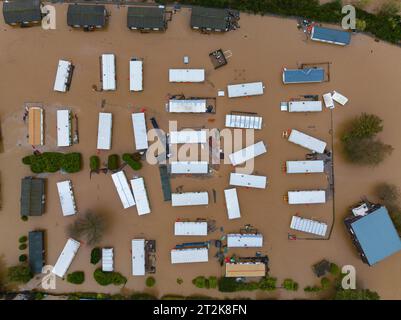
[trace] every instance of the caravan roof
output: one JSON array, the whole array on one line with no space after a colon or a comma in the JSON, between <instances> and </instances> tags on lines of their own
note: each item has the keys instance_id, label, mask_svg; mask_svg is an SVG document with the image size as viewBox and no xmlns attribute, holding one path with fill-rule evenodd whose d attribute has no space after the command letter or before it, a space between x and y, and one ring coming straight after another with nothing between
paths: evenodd
<instances>
[{"instance_id":1,"label":"caravan roof","mask_svg":"<svg viewBox=\"0 0 401 320\"><path fill-rule=\"evenodd\" d=\"M54 85L54 91L65 92L67 91L68 83L69 83L70 73L72 71L72 67L71 62L63 60L59 60L56 75L56 77Z\"/></svg>"},{"instance_id":2,"label":"caravan roof","mask_svg":"<svg viewBox=\"0 0 401 320\"><path fill-rule=\"evenodd\" d=\"M72 215L76 214L77 210L76 208L74 195L73 193L72 184L70 180L65 180L67 181L58 182L57 185L59 197L63 215L66 216Z\"/></svg>"},{"instance_id":3,"label":"caravan roof","mask_svg":"<svg viewBox=\"0 0 401 320\"><path fill-rule=\"evenodd\" d=\"M124 171L120 171L111 175L112 179L114 183L119 196L125 210L126 209L135 205L135 203L133 195L130 188L126 177Z\"/></svg>"},{"instance_id":4,"label":"caravan roof","mask_svg":"<svg viewBox=\"0 0 401 320\"><path fill-rule=\"evenodd\" d=\"M250 247L262 247L263 245L263 235L259 234L227 234L227 247L229 248Z\"/></svg>"},{"instance_id":5,"label":"caravan roof","mask_svg":"<svg viewBox=\"0 0 401 320\"><path fill-rule=\"evenodd\" d=\"M288 141L301 146L314 152L320 153L324 153L327 144L325 142L308 135L294 129L292 129L290 134L288 138Z\"/></svg>"},{"instance_id":6,"label":"caravan roof","mask_svg":"<svg viewBox=\"0 0 401 320\"><path fill-rule=\"evenodd\" d=\"M135 276L141 276L145 275L145 240L143 239L133 239L131 245L132 243L132 275Z\"/></svg>"},{"instance_id":7,"label":"caravan roof","mask_svg":"<svg viewBox=\"0 0 401 320\"><path fill-rule=\"evenodd\" d=\"M177 144L196 143L194 144L201 143L206 143L207 141L207 136L206 131L202 130L197 131L193 130L183 130L181 131L174 131L170 132L169 136L169 140L171 144Z\"/></svg>"},{"instance_id":8,"label":"caravan roof","mask_svg":"<svg viewBox=\"0 0 401 320\"><path fill-rule=\"evenodd\" d=\"M187 192L185 193L172 193L172 206L182 206L201 205L208 205L208 192Z\"/></svg>"},{"instance_id":9,"label":"caravan roof","mask_svg":"<svg viewBox=\"0 0 401 320\"><path fill-rule=\"evenodd\" d=\"M134 133L135 140L136 150L145 150L148 148L148 144L147 131L146 124L145 113L141 112L143 113L133 113L132 116L132 122Z\"/></svg>"},{"instance_id":10,"label":"caravan roof","mask_svg":"<svg viewBox=\"0 0 401 320\"><path fill-rule=\"evenodd\" d=\"M321 236L325 236L327 229L327 224L320 222L308 219L302 218L298 216L293 216L291 221L290 228L294 230L300 231L317 235Z\"/></svg>"},{"instance_id":11,"label":"caravan roof","mask_svg":"<svg viewBox=\"0 0 401 320\"><path fill-rule=\"evenodd\" d=\"M291 112L318 112L322 111L322 101L290 101L288 104L288 111Z\"/></svg>"},{"instance_id":12,"label":"caravan roof","mask_svg":"<svg viewBox=\"0 0 401 320\"><path fill-rule=\"evenodd\" d=\"M57 110L57 145L58 147L62 147L71 146L72 143L71 138L71 114L70 110Z\"/></svg>"},{"instance_id":13,"label":"caravan roof","mask_svg":"<svg viewBox=\"0 0 401 320\"><path fill-rule=\"evenodd\" d=\"M351 37L351 33L347 31L334 29L330 28L326 28L318 26L314 26L312 29L311 35L311 39L317 41L335 44L340 45L347 45L350 43Z\"/></svg>"},{"instance_id":14,"label":"caravan roof","mask_svg":"<svg viewBox=\"0 0 401 320\"><path fill-rule=\"evenodd\" d=\"M208 224L206 221L198 222L186 222L176 221L174 227L174 235L177 236L206 236L208 232Z\"/></svg>"},{"instance_id":15,"label":"caravan roof","mask_svg":"<svg viewBox=\"0 0 401 320\"><path fill-rule=\"evenodd\" d=\"M208 262L208 248L190 248L186 249L172 249L171 252L171 263L175 264L178 263L189 263L204 262Z\"/></svg>"},{"instance_id":16,"label":"caravan roof","mask_svg":"<svg viewBox=\"0 0 401 320\"><path fill-rule=\"evenodd\" d=\"M137 178L130 180L133 194L135 200L138 213L138 215L142 215L147 214L151 212L148 199L147 192L145 187L144 180L142 177L138 178Z\"/></svg>"},{"instance_id":17,"label":"caravan roof","mask_svg":"<svg viewBox=\"0 0 401 320\"><path fill-rule=\"evenodd\" d=\"M32 273L35 274L42 273L42 269L44 264L45 259L44 240L44 231L30 231L28 235L28 243L29 249L28 247L29 253L28 255L29 259L29 266Z\"/></svg>"},{"instance_id":18,"label":"caravan roof","mask_svg":"<svg viewBox=\"0 0 401 320\"><path fill-rule=\"evenodd\" d=\"M113 261L114 259L113 248L102 248L102 271L106 272L110 272L114 271Z\"/></svg>"},{"instance_id":19,"label":"caravan roof","mask_svg":"<svg viewBox=\"0 0 401 320\"><path fill-rule=\"evenodd\" d=\"M266 264L265 264L261 262L250 262L246 263L226 263L225 266L225 276L228 277L262 277L266 275Z\"/></svg>"},{"instance_id":20,"label":"caravan roof","mask_svg":"<svg viewBox=\"0 0 401 320\"><path fill-rule=\"evenodd\" d=\"M69 238L58 259L56 263L53 268L52 273L53 273L61 278L63 278L65 274L70 266L80 246L79 242L71 238Z\"/></svg>"},{"instance_id":21,"label":"caravan roof","mask_svg":"<svg viewBox=\"0 0 401 320\"><path fill-rule=\"evenodd\" d=\"M34 145L32 146L38 145L42 145L44 144L43 133L43 109L39 107L30 107L28 113L28 117L29 123L28 122L29 131L29 144Z\"/></svg>"},{"instance_id":22,"label":"caravan roof","mask_svg":"<svg viewBox=\"0 0 401 320\"><path fill-rule=\"evenodd\" d=\"M102 54L101 58L102 68L102 86L103 90L107 91L111 91L116 90L116 83L115 62L115 55L113 54Z\"/></svg>"},{"instance_id":23,"label":"caravan roof","mask_svg":"<svg viewBox=\"0 0 401 320\"><path fill-rule=\"evenodd\" d=\"M112 149L111 148L112 128L112 113L99 113L98 128L98 132L97 149L108 150Z\"/></svg>"},{"instance_id":24,"label":"caravan roof","mask_svg":"<svg viewBox=\"0 0 401 320\"><path fill-rule=\"evenodd\" d=\"M169 69L169 82L204 82L205 80L205 70L203 69Z\"/></svg>"},{"instance_id":25,"label":"caravan roof","mask_svg":"<svg viewBox=\"0 0 401 320\"><path fill-rule=\"evenodd\" d=\"M168 107L168 111L172 113L205 113L207 110L207 100L205 99L194 99L186 100L174 99L170 99L169 102Z\"/></svg>"},{"instance_id":26,"label":"caravan roof","mask_svg":"<svg viewBox=\"0 0 401 320\"><path fill-rule=\"evenodd\" d=\"M242 114L227 114L225 120L225 126L231 128L253 129L261 129L262 127L262 117L252 115Z\"/></svg>"},{"instance_id":27,"label":"caravan roof","mask_svg":"<svg viewBox=\"0 0 401 320\"><path fill-rule=\"evenodd\" d=\"M129 64L130 72L129 70L130 76L130 91L142 91L143 89L143 61L141 60L130 60Z\"/></svg>"},{"instance_id":28,"label":"caravan roof","mask_svg":"<svg viewBox=\"0 0 401 320\"><path fill-rule=\"evenodd\" d=\"M262 82L253 82L251 83L246 83L230 85L227 86L228 93L228 97L230 98L241 97L259 95L263 95L264 91L264 86Z\"/></svg>"},{"instance_id":29,"label":"caravan roof","mask_svg":"<svg viewBox=\"0 0 401 320\"><path fill-rule=\"evenodd\" d=\"M288 194L288 203L291 204L314 204L325 203L326 201L326 192L323 190L310 190L306 191L289 191Z\"/></svg>"},{"instance_id":30,"label":"caravan roof","mask_svg":"<svg viewBox=\"0 0 401 320\"><path fill-rule=\"evenodd\" d=\"M229 220L230 219L236 219L241 217L239 203L236 188L231 188L233 189L226 189L224 190L226 206Z\"/></svg>"},{"instance_id":31,"label":"caravan roof","mask_svg":"<svg viewBox=\"0 0 401 320\"><path fill-rule=\"evenodd\" d=\"M308 160L304 161L286 161L286 172L289 173L323 173L324 171L324 161L322 160Z\"/></svg>"},{"instance_id":32,"label":"caravan roof","mask_svg":"<svg viewBox=\"0 0 401 320\"><path fill-rule=\"evenodd\" d=\"M257 188L266 189L267 179L265 176L252 175L236 173L231 173L230 176L230 185L239 186L249 187L253 188Z\"/></svg>"},{"instance_id":33,"label":"caravan roof","mask_svg":"<svg viewBox=\"0 0 401 320\"><path fill-rule=\"evenodd\" d=\"M206 161L172 161L171 164L171 173L174 174L207 174L208 172L208 162Z\"/></svg>"},{"instance_id":34,"label":"caravan roof","mask_svg":"<svg viewBox=\"0 0 401 320\"><path fill-rule=\"evenodd\" d=\"M235 166L243 163L258 156L267 152L266 148L263 141L260 141L257 143L249 146L245 148L233 153L229 155L229 158L234 167Z\"/></svg>"},{"instance_id":35,"label":"caravan roof","mask_svg":"<svg viewBox=\"0 0 401 320\"><path fill-rule=\"evenodd\" d=\"M316 68L294 69L288 69L284 68L283 75L283 80L284 84L307 83L312 83L323 82L325 78L325 72L323 68Z\"/></svg>"}]
</instances>

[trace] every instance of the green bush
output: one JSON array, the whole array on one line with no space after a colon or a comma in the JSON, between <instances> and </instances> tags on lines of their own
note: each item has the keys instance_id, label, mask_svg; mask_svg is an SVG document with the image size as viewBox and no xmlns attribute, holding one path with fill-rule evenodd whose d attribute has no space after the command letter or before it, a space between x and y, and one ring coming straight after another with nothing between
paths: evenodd
<instances>
[{"instance_id":1,"label":"green bush","mask_svg":"<svg viewBox=\"0 0 401 320\"><path fill-rule=\"evenodd\" d=\"M109 170L113 171L118 169L119 167L119 156L117 154L113 154L108 156L108 161L107 166Z\"/></svg>"},{"instance_id":2,"label":"green bush","mask_svg":"<svg viewBox=\"0 0 401 320\"><path fill-rule=\"evenodd\" d=\"M340 273L340 269L338 265L334 263L330 263L330 274L337 277L338 276L339 276L341 272Z\"/></svg>"},{"instance_id":3,"label":"green bush","mask_svg":"<svg viewBox=\"0 0 401 320\"><path fill-rule=\"evenodd\" d=\"M24 216L26 215L22 216L21 215L21 220L26 222L27 220L28 222L28 216Z\"/></svg>"},{"instance_id":4,"label":"green bush","mask_svg":"<svg viewBox=\"0 0 401 320\"><path fill-rule=\"evenodd\" d=\"M76 271L67 275L67 282L74 284L81 284L83 283L85 279L84 272L80 271Z\"/></svg>"},{"instance_id":5,"label":"green bush","mask_svg":"<svg viewBox=\"0 0 401 320\"><path fill-rule=\"evenodd\" d=\"M162 295L161 300L185 300L185 297L181 295L169 294L163 296Z\"/></svg>"},{"instance_id":6,"label":"green bush","mask_svg":"<svg viewBox=\"0 0 401 320\"><path fill-rule=\"evenodd\" d=\"M19 245L19 250L25 250L27 248L27 244L25 243L23 243Z\"/></svg>"},{"instance_id":7,"label":"green bush","mask_svg":"<svg viewBox=\"0 0 401 320\"><path fill-rule=\"evenodd\" d=\"M41 292L35 292L34 296L34 300L40 300L44 299L45 295L45 293Z\"/></svg>"},{"instance_id":8,"label":"green bush","mask_svg":"<svg viewBox=\"0 0 401 320\"><path fill-rule=\"evenodd\" d=\"M142 164L141 164L140 160L135 160L131 154L125 153L122 157L123 161L127 163L133 170L137 171L141 169L142 168Z\"/></svg>"},{"instance_id":9,"label":"green bush","mask_svg":"<svg viewBox=\"0 0 401 320\"><path fill-rule=\"evenodd\" d=\"M192 281L193 284L198 288L206 288L207 286L207 279L203 276L199 276L195 278Z\"/></svg>"},{"instance_id":10,"label":"green bush","mask_svg":"<svg viewBox=\"0 0 401 320\"><path fill-rule=\"evenodd\" d=\"M238 282L235 278L221 277L218 281L218 290L222 292L248 291L260 290L267 291L273 291L276 289L276 285L277 279L273 277L265 277L261 278L259 282Z\"/></svg>"},{"instance_id":11,"label":"green bush","mask_svg":"<svg viewBox=\"0 0 401 320\"><path fill-rule=\"evenodd\" d=\"M27 242L28 239L27 236L21 236L19 239L19 243L23 243Z\"/></svg>"},{"instance_id":12,"label":"green bush","mask_svg":"<svg viewBox=\"0 0 401 320\"><path fill-rule=\"evenodd\" d=\"M27 255L25 254L21 254L19 257L19 262L23 262L27 261Z\"/></svg>"},{"instance_id":13,"label":"green bush","mask_svg":"<svg viewBox=\"0 0 401 320\"><path fill-rule=\"evenodd\" d=\"M29 155L30 156L26 156L22 158L22 163L26 165L31 165L31 156Z\"/></svg>"},{"instance_id":14,"label":"green bush","mask_svg":"<svg viewBox=\"0 0 401 320\"><path fill-rule=\"evenodd\" d=\"M212 289L213 289L217 288L218 282L216 277L214 276L212 276L208 278L208 287Z\"/></svg>"},{"instance_id":15,"label":"green bush","mask_svg":"<svg viewBox=\"0 0 401 320\"><path fill-rule=\"evenodd\" d=\"M29 267L23 264L15 266L9 267L7 273L7 277L10 282L22 283L26 283L30 281L32 279L33 275Z\"/></svg>"},{"instance_id":16,"label":"green bush","mask_svg":"<svg viewBox=\"0 0 401 320\"><path fill-rule=\"evenodd\" d=\"M72 153L64 154L64 156L61 162L61 169L66 172L68 173L72 173L79 172L81 169L81 155L82 154L74 152L76 153Z\"/></svg>"},{"instance_id":17,"label":"green bush","mask_svg":"<svg viewBox=\"0 0 401 320\"><path fill-rule=\"evenodd\" d=\"M91 256L90 263L95 265L96 264L100 261L102 257L102 253L101 248L96 247L91 250Z\"/></svg>"},{"instance_id":18,"label":"green bush","mask_svg":"<svg viewBox=\"0 0 401 320\"><path fill-rule=\"evenodd\" d=\"M149 287L153 287L155 285L156 281L154 277L147 277L146 282L146 286Z\"/></svg>"},{"instance_id":19,"label":"green bush","mask_svg":"<svg viewBox=\"0 0 401 320\"><path fill-rule=\"evenodd\" d=\"M329 279L327 277L323 277L321 280L321 284L322 290L328 290L326 289L330 288L331 283Z\"/></svg>"},{"instance_id":20,"label":"green bush","mask_svg":"<svg viewBox=\"0 0 401 320\"><path fill-rule=\"evenodd\" d=\"M285 290L292 291L297 291L298 289L298 283L291 279L285 279L282 284L282 286Z\"/></svg>"},{"instance_id":21,"label":"green bush","mask_svg":"<svg viewBox=\"0 0 401 320\"><path fill-rule=\"evenodd\" d=\"M377 292L371 291L369 289L365 289L361 290L362 289L356 290L348 289L346 290L342 289L337 291L334 297L334 300L380 300L380 297Z\"/></svg>"},{"instance_id":22,"label":"green bush","mask_svg":"<svg viewBox=\"0 0 401 320\"><path fill-rule=\"evenodd\" d=\"M90 168L92 171L96 171L100 169L100 160L98 156L96 155L94 155L90 157Z\"/></svg>"},{"instance_id":23,"label":"green bush","mask_svg":"<svg viewBox=\"0 0 401 320\"><path fill-rule=\"evenodd\" d=\"M177 278L176 280L177 284L181 285L184 281L183 280L182 278Z\"/></svg>"},{"instance_id":24,"label":"green bush","mask_svg":"<svg viewBox=\"0 0 401 320\"><path fill-rule=\"evenodd\" d=\"M23 163L30 166L32 172L37 174L46 172L53 173L62 170L68 173L73 173L77 172L81 170L81 153L69 153L65 154L57 152L43 152L45 153L31 155L23 158Z\"/></svg>"},{"instance_id":25,"label":"green bush","mask_svg":"<svg viewBox=\"0 0 401 320\"><path fill-rule=\"evenodd\" d=\"M96 281L99 285L106 286L112 284L117 285L121 285L127 283L127 279L119 273L117 272L104 272L99 268L97 269L96 269L94 273L94 277Z\"/></svg>"},{"instance_id":26,"label":"green bush","mask_svg":"<svg viewBox=\"0 0 401 320\"><path fill-rule=\"evenodd\" d=\"M309 292L314 293L319 292L323 289L321 287L317 286L308 286L304 288L305 293L306 292Z\"/></svg>"},{"instance_id":27,"label":"green bush","mask_svg":"<svg viewBox=\"0 0 401 320\"><path fill-rule=\"evenodd\" d=\"M273 277L263 277L259 282L259 289L267 291L272 291L276 289L276 285L277 279Z\"/></svg>"},{"instance_id":28,"label":"green bush","mask_svg":"<svg viewBox=\"0 0 401 320\"><path fill-rule=\"evenodd\" d=\"M130 296L131 301L132 300L157 300L157 297L154 296L150 294L146 293L135 293Z\"/></svg>"}]
</instances>

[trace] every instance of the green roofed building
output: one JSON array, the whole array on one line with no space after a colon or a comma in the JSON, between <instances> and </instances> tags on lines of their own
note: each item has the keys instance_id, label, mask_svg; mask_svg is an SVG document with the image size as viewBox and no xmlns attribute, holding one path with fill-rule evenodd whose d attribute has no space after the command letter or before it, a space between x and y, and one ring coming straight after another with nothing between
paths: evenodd
<instances>
[{"instance_id":1,"label":"green roofed building","mask_svg":"<svg viewBox=\"0 0 401 320\"><path fill-rule=\"evenodd\" d=\"M41 273L44 265L44 231L31 231L28 236L29 250L29 265L32 273L35 274Z\"/></svg>"},{"instance_id":2,"label":"green roofed building","mask_svg":"<svg viewBox=\"0 0 401 320\"><path fill-rule=\"evenodd\" d=\"M34 24L38 24L42 21L41 5L40 0L8 0L3 2L3 13L4 19L7 24L13 25L17 25L26 26Z\"/></svg>"},{"instance_id":3,"label":"green roofed building","mask_svg":"<svg viewBox=\"0 0 401 320\"><path fill-rule=\"evenodd\" d=\"M44 213L45 197L45 179L29 177L21 179L21 196L20 200L21 206L20 212L21 216L39 216Z\"/></svg>"},{"instance_id":4,"label":"green roofed building","mask_svg":"<svg viewBox=\"0 0 401 320\"><path fill-rule=\"evenodd\" d=\"M167 29L167 24L165 8L163 7L139 7L129 7L127 15L127 25L129 29L134 30L144 30L163 31Z\"/></svg>"},{"instance_id":5,"label":"green roofed building","mask_svg":"<svg viewBox=\"0 0 401 320\"><path fill-rule=\"evenodd\" d=\"M75 4L73 5L69 5L67 13L67 25L73 27L80 28L84 28L88 30L92 30L96 28L101 28L105 27L107 18L107 13L106 9L104 5L83 5Z\"/></svg>"},{"instance_id":6,"label":"green roofed building","mask_svg":"<svg viewBox=\"0 0 401 320\"><path fill-rule=\"evenodd\" d=\"M208 8L200 7L193 7L191 17L191 28L203 31L211 31L224 32L234 30L239 27L238 25L239 15L239 11L227 9Z\"/></svg>"}]
</instances>

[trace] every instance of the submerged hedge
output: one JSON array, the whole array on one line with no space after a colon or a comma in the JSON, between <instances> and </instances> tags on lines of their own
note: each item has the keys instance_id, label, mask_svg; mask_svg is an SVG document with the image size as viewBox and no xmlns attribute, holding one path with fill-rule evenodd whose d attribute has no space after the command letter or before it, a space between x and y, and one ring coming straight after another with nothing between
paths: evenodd
<instances>
[{"instance_id":1,"label":"submerged hedge","mask_svg":"<svg viewBox=\"0 0 401 320\"><path fill-rule=\"evenodd\" d=\"M67 154L56 152L46 152L39 154L35 154L27 156L22 159L23 164L30 165L31 171L38 174L46 172L49 173L53 173L61 170L68 173L73 173L77 172L81 170L81 154L76 152L72 153L65 153Z\"/></svg>"}]
</instances>

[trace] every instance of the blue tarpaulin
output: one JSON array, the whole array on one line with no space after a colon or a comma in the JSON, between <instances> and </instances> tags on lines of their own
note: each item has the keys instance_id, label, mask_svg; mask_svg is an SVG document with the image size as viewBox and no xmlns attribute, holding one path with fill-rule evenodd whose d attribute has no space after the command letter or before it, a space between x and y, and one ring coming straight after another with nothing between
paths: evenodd
<instances>
[{"instance_id":1,"label":"blue tarpaulin","mask_svg":"<svg viewBox=\"0 0 401 320\"><path fill-rule=\"evenodd\" d=\"M323 82L325 79L325 70L322 68L306 68L304 69L284 69L283 74L283 80L284 84L299 83L310 83Z\"/></svg>"}]
</instances>

